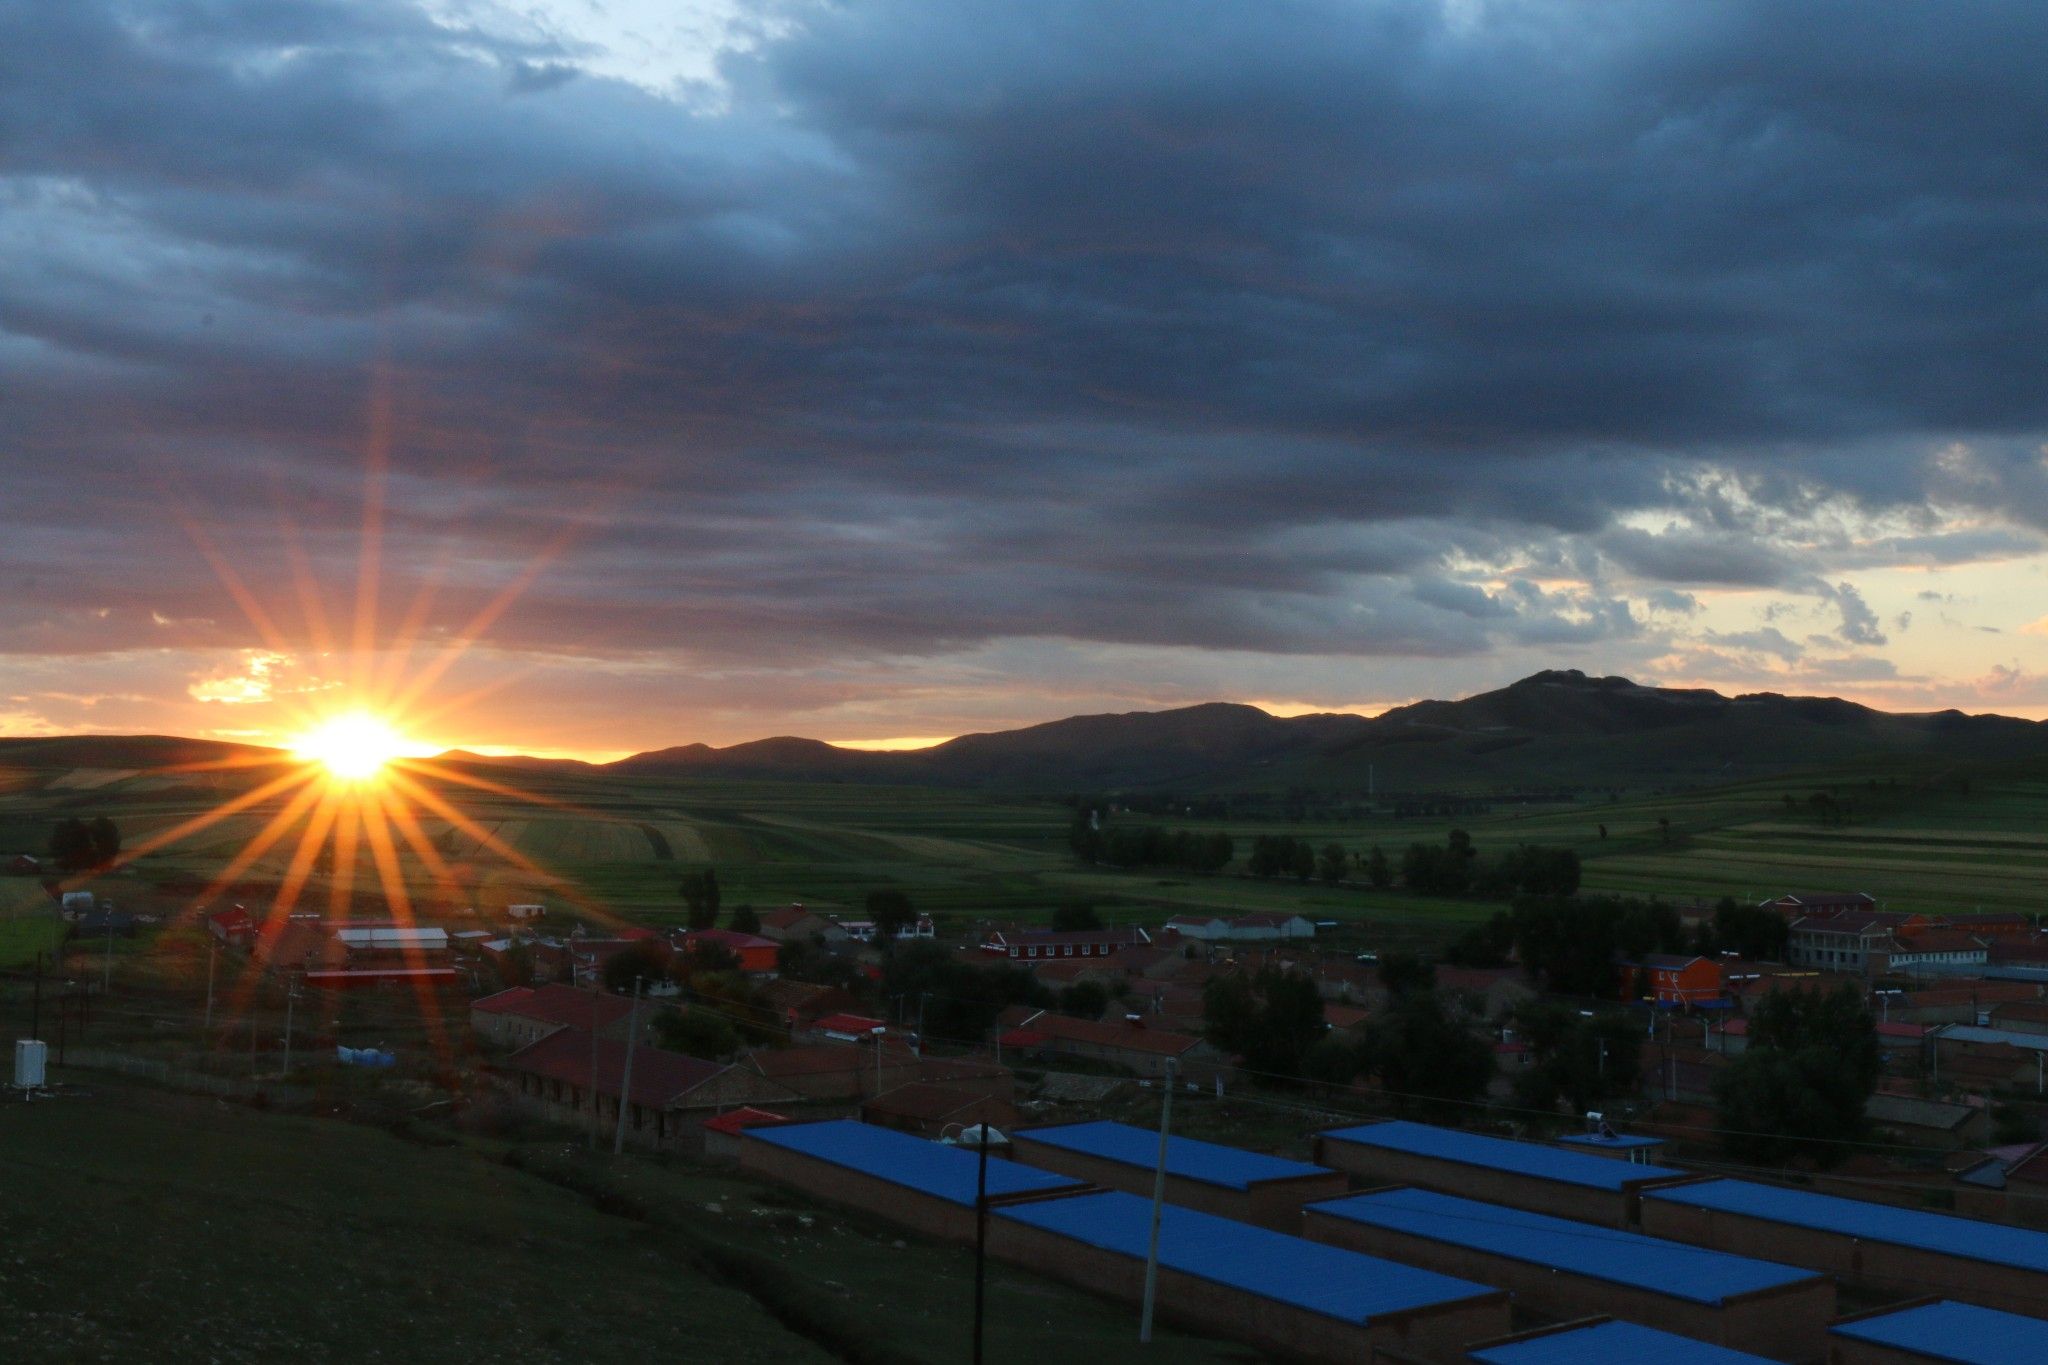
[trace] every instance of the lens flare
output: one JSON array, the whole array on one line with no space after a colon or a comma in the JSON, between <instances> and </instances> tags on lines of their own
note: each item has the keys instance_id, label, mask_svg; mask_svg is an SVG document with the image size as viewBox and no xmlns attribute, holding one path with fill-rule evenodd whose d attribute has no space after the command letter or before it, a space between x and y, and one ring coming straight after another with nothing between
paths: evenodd
<instances>
[{"instance_id":1,"label":"lens flare","mask_svg":"<svg viewBox=\"0 0 2048 1365\"><path fill-rule=\"evenodd\" d=\"M292 752L303 761L320 764L331 778L348 783L365 783L377 779L394 759L421 755L423 747L407 739L385 719L368 712L358 711L332 716L298 738Z\"/></svg>"}]
</instances>

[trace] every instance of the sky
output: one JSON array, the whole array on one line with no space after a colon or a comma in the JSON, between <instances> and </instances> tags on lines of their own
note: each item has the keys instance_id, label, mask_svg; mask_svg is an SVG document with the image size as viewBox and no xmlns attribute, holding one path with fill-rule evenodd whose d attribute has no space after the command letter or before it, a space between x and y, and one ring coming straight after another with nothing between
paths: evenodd
<instances>
[{"instance_id":1,"label":"sky","mask_svg":"<svg viewBox=\"0 0 2048 1365\"><path fill-rule=\"evenodd\" d=\"M1553 666L1733 692L1829 693L1889 708L2048 714L2048 137L2048 10L2034 2L1875 6L1843 0L1262 0L860 0L0 0L0 734L149 731L279 742L319 713L398 696L423 743L592 756L786 733L895 744L1082 713L1241 699L1291 714L1468 694Z\"/></svg>"}]
</instances>

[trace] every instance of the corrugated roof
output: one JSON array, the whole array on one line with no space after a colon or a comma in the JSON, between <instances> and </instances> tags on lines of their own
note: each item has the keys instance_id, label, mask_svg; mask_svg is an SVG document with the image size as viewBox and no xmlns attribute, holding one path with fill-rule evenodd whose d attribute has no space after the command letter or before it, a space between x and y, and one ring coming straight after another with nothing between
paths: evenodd
<instances>
[{"instance_id":1,"label":"corrugated roof","mask_svg":"<svg viewBox=\"0 0 2048 1365\"><path fill-rule=\"evenodd\" d=\"M1719 1305L1728 1298L1817 1278L1813 1272L1633 1233L1413 1188L1401 1188L1309 1205L1318 1213L1702 1304Z\"/></svg>"},{"instance_id":2,"label":"corrugated roof","mask_svg":"<svg viewBox=\"0 0 2048 1365\"><path fill-rule=\"evenodd\" d=\"M579 990L565 985L550 983L535 987L516 986L471 1002L470 1010L487 1014L505 1014L541 1022L588 1029L594 1024L602 1028L627 1016L633 1010L629 999L607 993Z\"/></svg>"},{"instance_id":3,"label":"corrugated roof","mask_svg":"<svg viewBox=\"0 0 2048 1365\"><path fill-rule=\"evenodd\" d=\"M2000 1224L1731 1179L1718 1179L1699 1183L1645 1191L1644 1197L1725 1212L2034 1271L2048 1272L2048 1234Z\"/></svg>"},{"instance_id":4,"label":"corrugated roof","mask_svg":"<svg viewBox=\"0 0 2048 1365\"><path fill-rule=\"evenodd\" d=\"M627 1044L600 1038L594 1041L586 1030L562 1028L512 1054L504 1063L508 1068L617 1097L628 1051ZM645 1108L664 1109L676 1103L693 1090L729 1069L724 1065L657 1048L644 1046L634 1049L629 1099Z\"/></svg>"},{"instance_id":5,"label":"corrugated roof","mask_svg":"<svg viewBox=\"0 0 2048 1365\"><path fill-rule=\"evenodd\" d=\"M1564 1135L1555 1140L1560 1143L1588 1149L1605 1150L1632 1151L1662 1146L1666 1144L1665 1138L1637 1135L1584 1133Z\"/></svg>"},{"instance_id":6,"label":"corrugated roof","mask_svg":"<svg viewBox=\"0 0 2048 1365\"><path fill-rule=\"evenodd\" d=\"M1831 1330L1838 1335L1917 1354L1957 1365L2039 1365L2048 1359L2048 1321L1949 1301L1943 1301L1834 1326Z\"/></svg>"},{"instance_id":7,"label":"corrugated roof","mask_svg":"<svg viewBox=\"0 0 2048 1365\"><path fill-rule=\"evenodd\" d=\"M1766 1358L1625 1322L1612 1321L1588 1327L1554 1332L1524 1340L1471 1350L1468 1358L1477 1365L1769 1365Z\"/></svg>"},{"instance_id":8,"label":"corrugated roof","mask_svg":"<svg viewBox=\"0 0 2048 1365\"><path fill-rule=\"evenodd\" d=\"M1332 1174L1326 1168L1194 1139L1174 1136L1168 1139L1167 1168L1170 1175L1231 1189L1247 1190L1253 1182ZM1020 1140L1040 1142L1050 1146L1148 1170L1156 1168L1158 1153L1158 1133L1118 1122L1096 1121L1029 1129L1014 1135Z\"/></svg>"},{"instance_id":9,"label":"corrugated roof","mask_svg":"<svg viewBox=\"0 0 2048 1365\"><path fill-rule=\"evenodd\" d=\"M1374 1147L1591 1188L1620 1191L1625 1185L1646 1180L1684 1175L1683 1171L1570 1152L1550 1146L1504 1139L1405 1121L1391 1121L1325 1132L1324 1139Z\"/></svg>"},{"instance_id":10,"label":"corrugated roof","mask_svg":"<svg viewBox=\"0 0 2048 1365\"><path fill-rule=\"evenodd\" d=\"M960 1206L975 1206L978 1153L847 1119L748 1129L744 1140L763 1142L853 1170ZM987 1160L986 1189L990 1197L1081 1188L1072 1178L1038 1170L992 1156Z\"/></svg>"},{"instance_id":11,"label":"corrugated roof","mask_svg":"<svg viewBox=\"0 0 2048 1365\"><path fill-rule=\"evenodd\" d=\"M1359 1325L1397 1313L1497 1293L1484 1286L1169 1204L1162 1209L1159 1258L1165 1268L1317 1314ZM994 1215L1053 1232L1120 1255L1141 1259L1147 1254L1152 1206L1149 1200L1123 1192L1103 1192L997 1209Z\"/></svg>"}]
</instances>

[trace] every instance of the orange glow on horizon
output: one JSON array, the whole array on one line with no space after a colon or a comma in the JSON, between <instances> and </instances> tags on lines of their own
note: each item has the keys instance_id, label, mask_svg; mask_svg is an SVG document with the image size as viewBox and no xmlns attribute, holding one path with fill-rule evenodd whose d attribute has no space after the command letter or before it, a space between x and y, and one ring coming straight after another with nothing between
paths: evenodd
<instances>
[{"instance_id":1,"label":"orange glow on horizon","mask_svg":"<svg viewBox=\"0 0 2048 1365\"><path fill-rule=\"evenodd\" d=\"M364 783L376 781L392 761L400 758L430 756L434 748L405 737L389 720L366 710L352 710L329 717L296 738L292 745L293 755L303 761L320 765L331 779L349 783Z\"/></svg>"}]
</instances>

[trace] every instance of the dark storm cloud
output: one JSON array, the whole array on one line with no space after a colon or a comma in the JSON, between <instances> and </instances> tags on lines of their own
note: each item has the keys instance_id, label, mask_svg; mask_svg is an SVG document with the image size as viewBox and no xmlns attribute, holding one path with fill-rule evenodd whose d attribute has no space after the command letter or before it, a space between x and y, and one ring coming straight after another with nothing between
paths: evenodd
<instances>
[{"instance_id":1,"label":"dark storm cloud","mask_svg":"<svg viewBox=\"0 0 2048 1365\"><path fill-rule=\"evenodd\" d=\"M433 565L448 583L429 620L452 631L573 513L592 517L558 565L491 633L503 648L777 657L924 652L1017 635L1234 650L1440 656L1636 638L1647 626L1613 576L1648 582L1642 603L1672 614L1686 585L1782 586L1832 603L1849 644L1883 644L1877 616L1838 575L1851 551L1780 534L1832 499L1869 514L1911 511L1931 496L2048 526L2040 450L2047 97L2036 66L2048 21L2033 4L1941 9L1814 3L1472 7L1411 3L883 3L797 9L794 27L726 60L723 106L682 105L577 69L577 52L435 23L403 3L0 3L0 376L7 390L6 492L81 532L10 545L0 647L22 653L252 642L166 507L186 507L291 621L280 516L315 531L308 552L342 612L364 448L388 425L394 474L386 555L400 596ZM2002 554L2031 534L1926 528L1864 563ZM1595 585L1574 595L1473 565L1547 565ZM1657 534L1615 520L1650 508L1683 518Z\"/></svg>"}]
</instances>

